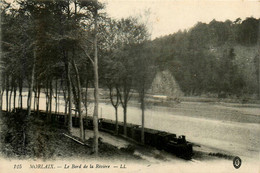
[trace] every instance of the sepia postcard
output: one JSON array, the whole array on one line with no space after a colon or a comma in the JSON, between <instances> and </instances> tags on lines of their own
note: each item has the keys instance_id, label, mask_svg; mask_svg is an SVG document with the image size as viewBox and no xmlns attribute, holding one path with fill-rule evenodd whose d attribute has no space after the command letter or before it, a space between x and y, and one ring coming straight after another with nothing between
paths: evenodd
<instances>
[{"instance_id":1,"label":"sepia postcard","mask_svg":"<svg viewBox=\"0 0 260 173\"><path fill-rule=\"evenodd\" d=\"M243 173L260 173L260 1L252 0L1 0L0 59L0 173L51 173L66 172L70 173L101 172L154 173L158 172L173 173L224 173L228 172Z\"/></svg>"}]
</instances>

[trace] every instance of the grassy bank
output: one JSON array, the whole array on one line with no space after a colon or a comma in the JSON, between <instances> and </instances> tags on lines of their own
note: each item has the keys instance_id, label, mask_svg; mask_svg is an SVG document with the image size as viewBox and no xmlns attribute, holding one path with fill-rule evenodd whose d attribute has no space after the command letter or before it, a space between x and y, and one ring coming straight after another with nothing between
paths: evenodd
<instances>
[{"instance_id":1,"label":"grassy bank","mask_svg":"<svg viewBox=\"0 0 260 173\"><path fill-rule=\"evenodd\" d=\"M29 117L22 113L3 113L2 121L1 142L2 144L0 149L3 157L14 159L41 159L45 160L54 159L88 159L96 158L92 152L92 148L87 146L82 145L63 135L63 133L69 134L68 133L67 129L61 126L58 126L54 124L48 123L33 115L34 116ZM123 150L121 150L114 146L103 142L99 142L99 156L103 159L130 160L140 160L140 157L134 156L133 153ZM91 146L92 144L92 138L85 142Z\"/></svg>"}]
</instances>

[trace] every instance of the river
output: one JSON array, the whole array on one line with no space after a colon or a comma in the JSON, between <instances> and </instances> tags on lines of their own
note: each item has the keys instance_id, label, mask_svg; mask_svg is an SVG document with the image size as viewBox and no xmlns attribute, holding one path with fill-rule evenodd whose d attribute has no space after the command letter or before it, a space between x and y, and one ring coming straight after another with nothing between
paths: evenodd
<instances>
[{"instance_id":1,"label":"river","mask_svg":"<svg viewBox=\"0 0 260 173\"><path fill-rule=\"evenodd\" d=\"M187 140L203 146L214 149L227 154L236 155L247 160L252 160L259 161L260 145L260 124L258 123L260 118L260 108L252 107L242 107L226 105L223 105L208 103L188 102L184 102L172 108L160 107L156 106L147 108L145 111L145 127L170 132L179 135L185 135ZM141 112L139 108L130 104L127 110L127 122L139 125L141 124ZM114 108L109 103L100 103L99 113L99 117L115 120L115 115ZM233 121L235 116L246 117L254 118L255 122L240 121L240 120ZM119 121L123 121L123 111L120 105L118 111ZM45 99L43 93L41 99L40 109L45 110ZM64 104L62 101L62 97L60 97L60 102L59 111L63 112L64 108ZM26 107L26 93L24 93L23 101L24 103L24 107ZM90 105L89 113L91 114L93 107L94 106ZM5 108L5 96L3 99L4 102L3 109ZM53 109L54 111L55 104L53 100Z\"/></svg>"}]
</instances>

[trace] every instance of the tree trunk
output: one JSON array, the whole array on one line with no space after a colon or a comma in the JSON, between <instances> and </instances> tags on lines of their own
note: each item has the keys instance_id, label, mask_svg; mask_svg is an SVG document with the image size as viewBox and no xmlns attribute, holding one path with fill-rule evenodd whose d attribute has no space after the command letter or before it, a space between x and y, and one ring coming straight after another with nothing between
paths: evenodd
<instances>
[{"instance_id":1,"label":"tree trunk","mask_svg":"<svg viewBox=\"0 0 260 173\"><path fill-rule=\"evenodd\" d=\"M41 88L38 84L38 88L37 101L37 114L39 117L39 112L40 98Z\"/></svg>"},{"instance_id":2,"label":"tree trunk","mask_svg":"<svg viewBox=\"0 0 260 173\"><path fill-rule=\"evenodd\" d=\"M113 87L112 85L108 85L110 95L110 99L111 103L115 110L115 121L116 119L115 126L115 134L118 135L118 111L119 99L120 95L119 97L119 91L117 87L116 88L116 101L114 104L113 93Z\"/></svg>"},{"instance_id":3,"label":"tree trunk","mask_svg":"<svg viewBox=\"0 0 260 173\"><path fill-rule=\"evenodd\" d=\"M55 88L55 114L57 114L58 104L58 79L56 79Z\"/></svg>"},{"instance_id":4,"label":"tree trunk","mask_svg":"<svg viewBox=\"0 0 260 173\"><path fill-rule=\"evenodd\" d=\"M71 132L72 126L72 109L71 111L72 105L72 92L70 73L69 60L68 55L64 55L66 56L65 59L65 65L66 75L67 81L68 97L68 106L69 104L68 111L69 112L68 119L68 131Z\"/></svg>"},{"instance_id":5,"label":"tree trunk","mask_svg":"<svg viewBox=\"0 0 260 173\"><path fill-rule=\"evenodd\" d=\"M259 96L259 100L260 100L260 47L258 51L259 52L258 60L259 64L258 64L258 73L259 73L258 75L258 92L259 93L258 96ZM260 46L260 43L258 44ZM260 24L259 24L260 27ZM260 30L260 29L259 30ZM260 37L260 36L259 36ZM260 41L259 42L260 42Z\"/></svg>"},{"instance_id":6,"label":"tree trunk","mask_svg":"<svg viewBox=\"0 0 260 173\"><path fill-rule=\"evenodd\" d=\"M145 116L144 118L145 104L144 106L145 102L144 104L144 98L143 97L145 96L142 96L141 100L141 104L142 116L142 122L141 137L141 141L143 145L145 141L144 128L144 120Z\"/></svg>"},{"instance_id":7,"label":"tree trunk","mask_svg":"<svg viewBox=\"0 0 260 173\"><path fill-rule=\"evenodd\" d=\"M115 107L115 117L116 121L115 132L117 136L118 134L118 107Z\"/></svg>"},{"instance_id":8,"label":"tree trunk","mask_svg":"<svg viewBox=\"0 0 260 173\"><path fill-rule=\"evenodd\" d=\"M87 126L87 122L88 110L88 103L87 105L88 99L88 95L87 97L88 89L88 80L86 80L86 85L85 96L84 100L85 98L84 102L85 110L85 114L86 124ZM84 140L86 135L86 133L85 135L86 131L84 129Z\"/></svg>"},{"instance_id":9,"label":"tree trunk","mask_svg":"<svg viewBox=\"0 0 260 173\"><path fill-rule=\"evenodd\" d=\"M4 91L1 91L0 96L0 113L2 112L2 101L3 103L2 98L2 92ZM3 87L1 85L0 83L0 87ZM0 118L1 118L1 114L0 114ZM1 74L0 73L0 75L1 75ZM1 77L0 79L1 80ZM1 84L1 81L0 82Z\"/></svg>"},{"instance_id":10,"label":"tree trunk","mask_svg":"<svg viewBox=\"0 0 260 173\"><path fill-rule=\"evenodd\" d=\"M81 109L81 104L82 100L81 95L82 97L81 91L81 87L79 74L78 69L76 65L74 60L72 60L72 63L76 74L77 82L78 98L78 107L77 105L78 109L79 116L80 126L80 137L84 142L83 131L84 133L83 124L83 119Z\"/></svg>"},{"instance_id":11,"label":"tree trunk","mask_svg":"<svg viewBox=\"0 0 260 173\"><path fill-rule=\"evenodd\" d=\"M27 97L27 112L28 112L29 100L30 102L29 98L30 99L29 95L30 97L30 88L31 84L29 82L28 86L29 85Z\"/></svg>"},{"instance_id":12,"label":"tree trunk","mask_svg":"<svg viewBox=\"0 0 260 173\"><path fill-rule=\"evenodd\" d=\"M63 94L64 99L65 103L64 113L67 115L67 109L68 101L66 93L67 91L65 90L68 90L63 87L63 83L61 83Z\"/></svg>"},{"instance_id":13,"label":"tree trunk","mask_svg":"<svg viewBox=\"0 0 260 173\"><path fill-rule=\"evenodd\" d=\"M48 80L46 83L46 88L47 86L46 91L46 113L48 113L49 107L49 89Z\"/></svg>"},{"instance_id":14,"label":"tree trunk","mask_svg":"<svg viewBox=\"0 0 260 173\"><path fill-rule=\"evenodd\" d=\"M0 103L1 101L0 106L0 113L2 111L3 105L3 96L4 92L5 88L4 90L5 83L5 79L1 77L4 77L1 75L3 75L1 64L0 65L0 91L1 91L0 95L1 93L0 98ZM1 54L0 57L1 59Z\"/></svg>"},{"instance_id":15,"label":"tree trunk","mask_svg":"<svg viewBox=\"0 0 260 173\"><path fill-rule=\"evenodd\" d=\"M258 23L258 37L257 41L258 49L258 96L260 101L260 20Z\"/></svg>"},{"instance_id":16,"label":"tree trunk","mask_svg":"<svg viewBox=\"0 0 260 173\"><path fill-rule=\"evenodd\" d=\"M127 122L127 107L126 104L123 108L124 120L124 136L127 136L127 124L126 126Z\"/></svg>"},{"instance_id":17,"label":"tree trunk","mask_svg":"<svg viewBox=\"0 0 260 173\"><path fill-rule=\"evenodd\" d=\"M121 95L121 93L118 88L118 92L121 104L123 108L124 122L124 136L127 136L127 105L130 98L129 95L130 89L125 88L130 86L126 86L126 84L124 84L123 88L123 92ZM123 99L122 97L123 94Z\"/></svg>"},{"instance_id":18,"label":"tree trunk","mask_svg":"<svg viewBox=\"0 0 260 173\"><path fill-rule=\"evenodd\" d=\"M37 95L38 85L36 82L36 87L35 85L33 92L34 90L34 112L36 110L37 104Z\"/></svg>"},{"instance_id":19,"label":"tree trunk","mask_svg":"<svg viewBox=\"0 0 260 173\"><path fill-rule=\"evenodd\" d=\"M31 114L31 108L32 96L34 81L35 66L36 56L36 49L34 49L33 54L33 65L31 75L31 79L28 98L28 104L27 106L28 116L32 115Z\"/></svg>"},{"instance_id":20,"label":"tree trunk","mask_svg":"<svg viewBox=\"0 0 260 173\"><path fill-rule=\"evenodd\" d=\"M2 118L2 93L4 92L2 84L3 84L2 77L3 71L2 70L2 66L0 63L0 92L1 90L0 95L0 118ZM2 40L2 31L1 28L3 27L0 27L0 40ZM2 62L2 54L0 54L0 62ZM2 46L1 45L3 44L0 44L0 50L2 50ZM2 132L1 128L0 126L0 129Z\"/></svg>"},{"instance_id":21,"label":"tree trunk","mask_svg":"<svg viewBox=\"0 0 260 173\"><path fill-rule=\"evenodd\" d=\"M67 98L65 99L65 109L64 109L65 114L67 115L67 110L68 110L68 101L67 101ZM66 97L66 96L65 96Z\"/></svg>"},{"instance_id":22,"label":"tree trunk","mask_svg":"<svg viewBox=\"0 0 260 173\"><path fill-rule=\"evenodd\" d=\"M19 103L20 106L19 106L22 110L23 106L23 101L22 92L23 86L23 82L20 78L19 81L19 99L20 103L19 101L20 105Z\"/></svg>"},{"instance_id":23,"label":"tree trunk","mask_svg":"<svg viewBox=\"0 0 260 173\"><path fill-rule=\"evenodd\" d=\"M12 101L12 95L13 89L13 85L11 85L11 89L9 99L9 112L13 111L12 110L12 103L11 105Z\"/></svg>"},{"instance_id":24,"label":"tree trunk","mask_svg":"<svg viewBox=\"0 0 260 173\"><path fill-rule=\"evenodd\" d=\"M15 110L16 104L16 96L17 86L15 84L14 88L14 92L13 103L13 107Z\"/></svg>"},{"instance_id":25,"label":"tree trunk","mask_svg":"<svg viewBox=\"0 0 260 173\"><path fill-rule=\"evenodd\" d=\"M98 115L99 97L99 89L98 64L98 56L97 39L97 30L98 32L97 23L97 18L98 16L97 11L97 7L94 7L94 33L95 31L94 38L94 50L95 48L94 57L94 78L95 96L95 102L93 118L94 132L94 138L93 142L94 148L93 146L94 152L97 156L98 154L98 140L99 136L98 131Z\"/></svg>"},{"instance_id":26,"label":"tree trunk","mask_svg":"<svg viewBox=\"0 0 260 173\"><path fill-rule=\"evenodd\" d=\"M59 114L60 110L59 108L60 104L60 100L59 95L58 93L57 95L58 105L57 103L58 108L57 109L59 110L57 110Z\"/></svg>"},{"instance_id":27,"label":"tree trunk","mask_svg":"<svg viewBox=\"0 0 260 173\"><path fill-rule=\"evenodd\" d=\"M50 89L49 102L49 111L48 116L50 121L51 121L51 117L52 107L52 100L53 90L52 83L52 79L50 79Z\"/></svg>"},{"instance_id":28,"label":"tree trunk","mask_svg":"<svg viewBox=\"0 0 260 173\"><path fill-rule=\"evenodd\" d=\"M68 108L68 102L66 100L65 105L65 110L64 111L67 116Z\"/></svg>"},{"instance_id":29,"label":"tree trunk","mask_svg":"<svg viewBox=\"0 0 260 173\"><path fill-rule=\"evenodd\" d=\"M3 96L5 88L5 77L1 75L3 75L3 72L1 68L2 68L0 63L0 76L1 74L0 79L0 85L1 89L0 87L1 92L0 95L1 93L0 98L1 96L0 100L1 104L0 102L0 113L2 111L3 107ZM1 53L0 56L1 58Z\"/></svg>"},{"instance_id":30,"label":"tree trunk","mask_svg":"<svg viewBox=\"0 0 260 173\"><path fill-rule=\"evenodd\" d=\"M9 77L7 74L6 79L6 111L10 110L8 108L8 102L9 98L8 100L9 86Z\"/></svg>"}]
</instances>

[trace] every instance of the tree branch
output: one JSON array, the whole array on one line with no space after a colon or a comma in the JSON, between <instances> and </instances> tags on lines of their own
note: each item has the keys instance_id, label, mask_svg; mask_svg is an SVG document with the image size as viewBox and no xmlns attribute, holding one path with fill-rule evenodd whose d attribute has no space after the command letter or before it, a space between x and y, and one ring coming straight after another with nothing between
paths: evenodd
<instances>
[{"instance_id":1,"label":"tree branch","mask_svg":"<svg viewBox=\"0 0 260 173\"><path fill-rule=\"evenodd\" d=\"M85 49L82 48L82 49L84 53L89 59L91 61L92 65L94 65L94 61L93 60L90 56L85 50Z\"/></svg>"}]
</instances>

